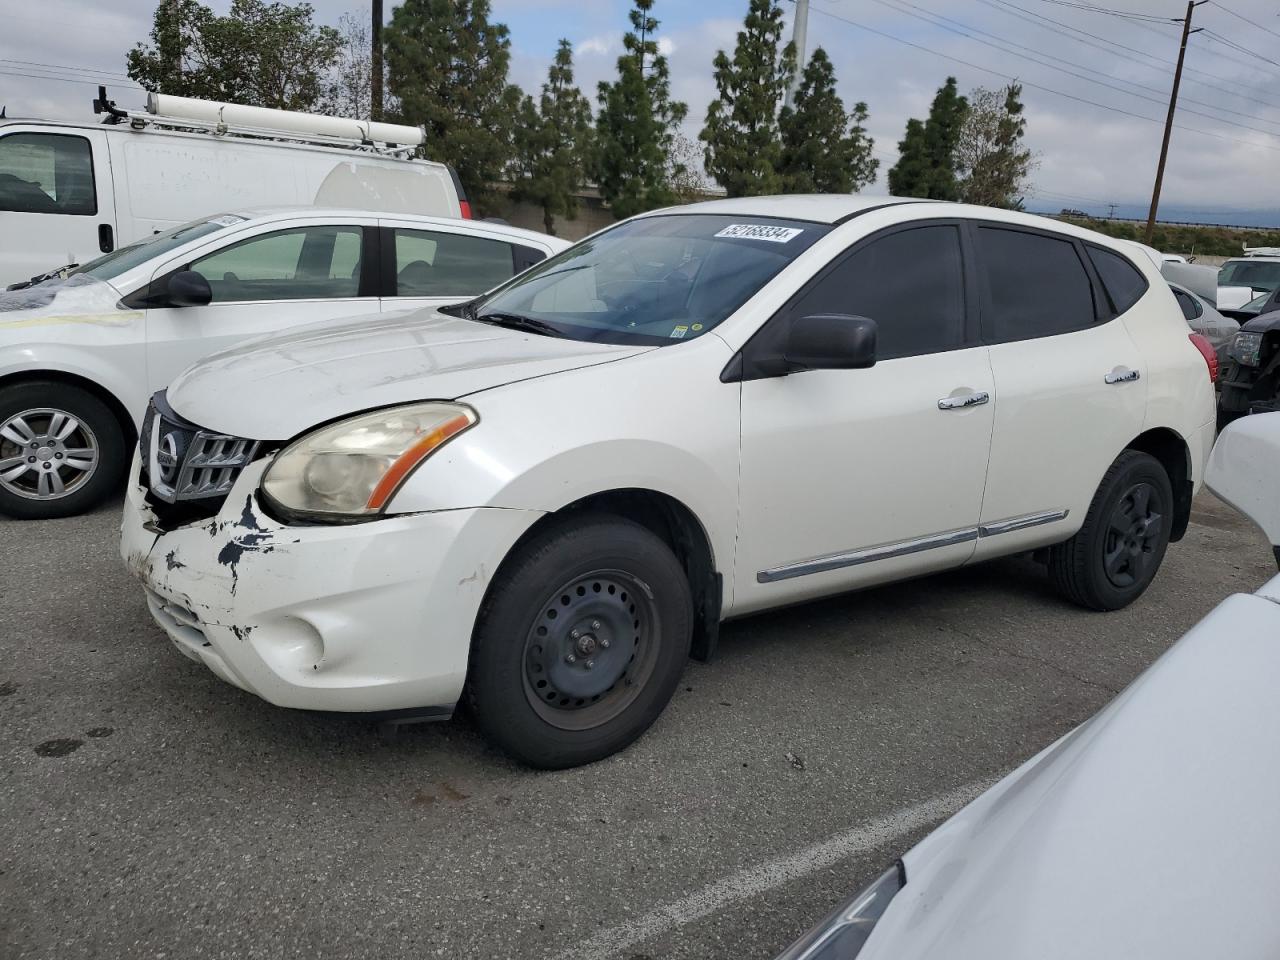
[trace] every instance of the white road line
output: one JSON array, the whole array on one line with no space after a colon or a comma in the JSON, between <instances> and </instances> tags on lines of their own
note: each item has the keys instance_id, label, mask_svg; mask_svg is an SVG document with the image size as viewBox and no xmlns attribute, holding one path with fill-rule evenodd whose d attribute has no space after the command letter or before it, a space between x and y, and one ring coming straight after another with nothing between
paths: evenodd
<instances>
[{"instance_id":1,"label":"white road line","mask_svg":"<svg viewBox=\"0 0 1280 960\"><path fill-rule=\"evenodd\" d=\"M859 854L882 847L915 830L935 823L955 812L991 785L993 780L970 783L857 827L806 848L798 853L769 860L715 882L681 899L661 906L634 920L599 932L577 948L562 954L562 960L606 960L655 936L714 913L727 906L762 894Z\"/></svg>"}]
</instances>

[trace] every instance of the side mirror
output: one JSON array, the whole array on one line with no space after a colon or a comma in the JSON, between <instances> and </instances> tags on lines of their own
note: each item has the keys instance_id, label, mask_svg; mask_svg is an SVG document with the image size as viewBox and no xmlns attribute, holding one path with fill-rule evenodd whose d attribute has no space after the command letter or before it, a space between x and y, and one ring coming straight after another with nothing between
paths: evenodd
<instances>
[{"instance_id":1,"label":"side mirror","mask_svg":"<svg viewBox=\"0 0 1280 960\"><path fill-rule=\"evenodd\" d=\"M1223 430L1213 447L1206 473L1206 484L1218 496L1253 521L1263 532L1272 546L1280 566L1280 498L1277 494L1276 478L1280 475L1280 412L1248 415L1235 421Z\"/></svg>"},{"instance_id":2,"label":"side mirror","mask_svg":"<svg viewBox=\"0 0 1280 960\"><path fill-rule=\"evenodd\" d=\"M209 282L204 276L195 271L185 270L172 275L168 281L166 289L166 306L178 307L204 306L210 303L213 297Z\"/></svg>"},{"instance_id":3,"label":"side mirror","mask_svg":"<svg viewBox=\"0 0 1280 960\"><path fill-rule=\"evenodd\" d=\"M798 317L792 324L783 347L783 357L791 371L826 369L855 369L871 367L876 363L877 325L875 321L867 318L840 314L821 314Z\"/></svg>"}]
</instances>

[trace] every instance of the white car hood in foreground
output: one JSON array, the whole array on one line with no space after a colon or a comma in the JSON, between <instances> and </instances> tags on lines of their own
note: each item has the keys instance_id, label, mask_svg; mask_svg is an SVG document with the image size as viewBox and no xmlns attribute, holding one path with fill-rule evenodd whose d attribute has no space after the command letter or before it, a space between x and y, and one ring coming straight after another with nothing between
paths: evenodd
<instances>
[{"instance_id":1,"label":"white car hood in foreground","mask_svg":"<svg viewBox=\"0 0 1280 960\"><path fill-rule=\"evenodd\" d=\"M907 881L874 931L858 960L1106 960L1112 958L1259 960L1280 957L1280 614L1279 576L1255 595L1230 596L1104 710L982 796L904 856Z\"/></svg>"},{"instance_id":2,"label":"white car hood in foreground","mask_svg":"<svg viewBox=\"0 0 1280 960\"><path fill-rule=\"evenodd\" d=\"M168 389L167 398L175 412L200 426L252 439L286 440L317 424L376 407L421 400L453 399L504 384L623 358L654 348L588 343L515 331L451 316L431 309L308 325L268 338L253 340L206 358L180 375Z\"/></svg>"}]
</instances>

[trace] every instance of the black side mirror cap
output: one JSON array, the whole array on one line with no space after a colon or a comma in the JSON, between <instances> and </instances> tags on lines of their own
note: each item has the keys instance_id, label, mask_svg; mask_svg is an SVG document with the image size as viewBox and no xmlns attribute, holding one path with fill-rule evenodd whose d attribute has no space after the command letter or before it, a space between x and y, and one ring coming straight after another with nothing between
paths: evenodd
<instances>
[{"instance_id":1,"label":"black side mirror cap","mask_svg":"<svg viewBox=\"0 0 1280 960\"><path fill-rule=\"evenodd\" d=\"M878 325L869 318L839 314L804 315L784 323L771 322L735 356L721 373L721 382L736 382L778 377L805 370L869 368L876 363Z\"/></svg>"},{"instance_id":2,"label":"black side mirror cap","mask_svg":"<svg viewBox=\"0 0 1280 960\"><path fill-rule=\"evenodd\" d=\"M208 280L198 272L187 270L173 274L169 277L166 287L166 305L176 307L205 306L213 300L213 294Z\"/></svg>"}]
</instances>

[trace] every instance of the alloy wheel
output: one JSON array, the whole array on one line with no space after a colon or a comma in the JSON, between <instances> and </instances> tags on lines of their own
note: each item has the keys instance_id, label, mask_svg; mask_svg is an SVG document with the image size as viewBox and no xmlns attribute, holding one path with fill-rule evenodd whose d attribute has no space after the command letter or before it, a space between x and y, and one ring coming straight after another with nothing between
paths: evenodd
<instances>
[{"instance_id":1,"label":"alloy wheel","mask_svg":"<svg viewBox=\"0 0 1280 960\"><path fill-rule=\"evenodd\" d=\"M68 412L52 408L32 408L13 415L0 424L0 488L19 497L35 500L55 500L70 495L90 480L99 465L100 450L97 438L88 426Z\"/></svg>"}]
</instances>

